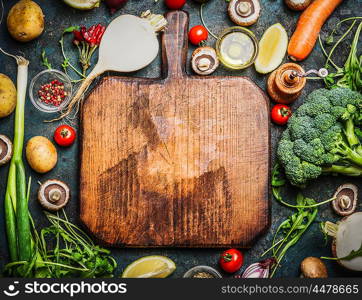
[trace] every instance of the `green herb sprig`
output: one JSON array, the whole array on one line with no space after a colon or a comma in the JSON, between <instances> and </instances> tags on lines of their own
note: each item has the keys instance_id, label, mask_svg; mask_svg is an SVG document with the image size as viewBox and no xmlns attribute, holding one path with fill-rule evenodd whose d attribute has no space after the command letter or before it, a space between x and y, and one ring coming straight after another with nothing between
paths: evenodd
<instances>
[{"instance_id":1,"label":"green herb sprig","mask_svg":"<svg viewBox=\"0 0 362 300\"><path fill-rule=\"evenodd\" d=\"M6 276L45 278L105 278L112 277L117 264L114 258L110 255L110 251L100 247L93 242L88 235L77 226L70 222L64 210L62 210L63 217L48 212L44 212L51 226L44 228L39 232L36 230L33 219L30 217L33 231L34 241L33 245L34 253L30 261L17 261L6 265L4 271Z\"/></svg>"},{"instance_id":2,"label":"green herb sprig","mask_svg":"<svg viewBox=\"0 0 362 300\"><path fill-rule=\"evenodd\" d=\"M43 49L41 54L42 64L44 66L48 69L52 69L52 66L48 59L46 55L46 51L47 50Z\"/></svg>"},{"instance_id":3,"label":"green herb sprig","mask_svg":"<svg viewBox=\"0 0 362 300\"><path fill-rule=\"evenodd\" d=\"M310 198L305 197L300 193L297 194L295 204L291 204L283 200L282 193L282 188L286 185L287 181L279 163L276 163L272 170L271 183L273 196L281 204L296 210L293 214L281 223L278 227L274 235L272 242L272 246L261 255L264 256L271 251L273 256L277 262L272 271L270 277L274 276L284 257L289 249L298 243L304 233L305 233L315 220L318 213L318 206L322 205L334 200L334 198L326 200L321 202L317 202Z\"/></svg>"},{"instance_id":4,"label":"green herb sprig","mask_svg":"<svg viewBox=\"0 0 362 300\"><path fill-rule=\"evenodd\" d=\"M333 60L332 57L337 48L346 38L356 25L358 20L362 20L362 17L353 17L342 20L338 23L326 39L326 45L333 45L329 53L328 54L319 35L319 43L323 53L327 58L325 65L327 69L333 68L337 71L331 73L324 79L325 83L328 88L341 87L349 88L355 91L362 92L362 56L357 55L359 38L362 30L362 22L360 22L358 26L351 44L351 49L348 57L343 67L338 66ZM334 38L336 31L340 28L342 24L349 21L353 21L341 37L334 43Z\"/></svg>"},{"instance_id":5,"label":"green herb sprig","mask_svg":"<svg viewBox=\"0 0 362 300\"><path fill-rule=\"evenodd\" d=\"M74 30L79 30L79 26L72 26L64 29L60 40L59 41L60 47L61 45L61 50L63 58L63 60L62 67L65 73L68 74L68 68L71 68L79 77L80 75L80 79L72 79L72 83L73 81L74 83L82 81L86 76L71 63L69 58L66 54L64 46L64 39L67 34L73 33Z\"/></svg>"}]
</instances>

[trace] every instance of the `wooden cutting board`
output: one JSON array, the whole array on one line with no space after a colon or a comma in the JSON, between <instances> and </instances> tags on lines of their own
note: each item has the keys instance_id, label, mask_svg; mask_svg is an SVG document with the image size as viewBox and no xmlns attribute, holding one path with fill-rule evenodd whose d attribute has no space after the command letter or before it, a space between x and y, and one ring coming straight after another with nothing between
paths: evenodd
<instances>
[{"instance_id":1,"label":"wooden cutting board","mask_svg":"<svg viewBox=\"0 0 362 300\"><path fill-rule=\"evenodd\" d=\"M167 16L169 25L162 38L163 77L158 79L119 77L107 77L92 91L81 110L81 129L82 133L80 183L80 216L83 223L98 239L108 245L132 247L249 247L269 226L269 182L270 160L269 110L267 97L250 79L242 77L207 77L187 76L186 71L188 15L184 12L170 12Z\"/></svg>"}]
</instances>

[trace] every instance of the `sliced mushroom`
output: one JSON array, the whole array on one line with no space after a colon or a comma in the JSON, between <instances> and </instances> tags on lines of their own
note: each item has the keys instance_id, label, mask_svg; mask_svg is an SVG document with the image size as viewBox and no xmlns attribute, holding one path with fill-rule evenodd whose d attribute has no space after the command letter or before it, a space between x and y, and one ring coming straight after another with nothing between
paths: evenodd
<instances>
[{"instance_id":1,"label":"sliced mushroom","mask_svg":"<svg viewBox=\"0 0 362 300\"><path fill-rule=\"evenodd\" d=\"M258 19L260 15L260 5L259 0L231 0L228 7L228 13L232 21L237 24L241 26L249 26L257 22Z\"/></svg>"},{"instance_id":2,"label":"sliced mushroom","mask_svg":"<svg viewBox=\"0 0 362 300\"><path fill-rule=\"evenodd\" d=\"M346 216L351 215L356 209L357 205L358 193L358 187L352 184L343 184L338 188L333 197L337 199L332 201L332 206L334 210L338 215L342 216Z\"/></svg>"},{"instance_id":3,"label":"sliced mushroom","mask_svg":"<svg viewBox=\"0 0 362 300\"><path fill-rule=\"evenodd\" d=\"M302 262L300 268L301 266L302 277L307 278L327 278L328 276L327 268L326 267L322 260L316 257L306 257Z\"/></svg>"},{"instance_id":4,"label":"sliced mushroom","mask_svg":"<svg viewBox=\"0 0 362 300\"><path fill-rule=\"evenodd\" d=\"M0 135L0 166L4 165L9 162L12 157L13 153L13 147L12 143L9 138L4 135Z\"/></svg>"},{"instance_id":5,"label":"sliced mushroom","mask_svg":"<svg viewBox=\"0 0 362 300\"><path fill-rule=\"evenodd\" d=\"M38 192L38 200L41 205L46 209L50 211L57 211L64 207L68 202L70 198L70 190L68 186L63 182L59 180L53 179L47 181L42 184Z\"/></svg>"},{"instance_id":6,"label":"sliced mushroom","mask_svg":"<svg viewBox=\"0 0 362 300\"><path fill-rule=\"evenodd\" d=\"M195 50L192 55L192 61L191 59L192 67L192 68L195 72L196 73L200 75L208 75L212 73L218 68L219 64L219 60L216 53L215 49L214 49L210 47L206 46L204 47L200 47Z\"/></svg>"},{"instance_id":7,"label":"sliced mushroom","mask_svg":"<svg viewBox=\"0 0 362 300\"><path fill-rule=\"evenodd\" d=\"M311 4L312 0L285 0L286 5L292 10L301 11L305 9Z\"/></svg>"}]
</instances>

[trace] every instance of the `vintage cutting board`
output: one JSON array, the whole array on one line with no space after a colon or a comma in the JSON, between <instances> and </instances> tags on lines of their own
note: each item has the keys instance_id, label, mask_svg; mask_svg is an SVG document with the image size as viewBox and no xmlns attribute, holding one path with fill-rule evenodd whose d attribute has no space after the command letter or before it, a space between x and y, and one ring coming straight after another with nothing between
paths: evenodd
<instances>
[{"instance_id":1,"label":"vintage cutting board","mask_svg":"<svg viewBox=\"0 0 362 300\"><path fill-rule=\"evenodd\" d=\"M188 15L184 12L172 12L167 15L169 26L162 39L162 50L164 78L150 79L119 77L106 77L86 100L81 113L81 128L82 132L80 182L80 216L83 223L99 240L109 245L131 247L249 247L258 236L266 230L269 224L269 181L270 159L269 110L267 97L250 79L241 77L207 77L188 76L185 72L187 45Z\"/></svg>"}]
</instances>

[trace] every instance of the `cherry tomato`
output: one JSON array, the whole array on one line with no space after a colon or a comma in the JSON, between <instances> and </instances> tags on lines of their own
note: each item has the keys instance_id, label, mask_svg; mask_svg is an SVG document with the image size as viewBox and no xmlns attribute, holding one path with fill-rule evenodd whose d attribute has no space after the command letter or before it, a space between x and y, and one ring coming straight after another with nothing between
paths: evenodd
<instances>
[{"instance_id":1,"label":"cherry tomato","mask_svg":"<svg viewBox=\"0 0 362 300\"><path fill-rule=\"evenodd\" d=\"M202 25L198 25L191 28L188 35L189 39L190 42L194 45L198 45L202 42L207 40L208 38L208 33L207 29L203 26Z\"/></svg>"},{"instance_id":2,"label":"cherry tomato","mask_svg":"<svg viewBox=\"0 0 362 300\"><path fill-rule=\"evenodd\" d=\"M174 10L178 10L180 9L185 5L186 1L187 0L165 0L165 3L168 8Z\"/></svg>"},{"instance_id":3,"label":"cherry tomato","mask_svg":"<svg viewBox=\"0 0 362 300\"><path fill-rule=\"evenodd\" d=\"M220 260L219 262L222 269L226 272L230 273L234 273L240 269L242 267L243 263L243 254L239 251L236 249L230 249L226 251L224 251L221 255Z\"/></svg>"},{"instance_id":4,"label":"cherry tomato","mask_svg":"<svg viewBox=\"0 0 362 300\"><path fill-rule=\"evenodd\" d=\"M76 137L76 130L71 127L67 125L61 125L55 130L54 135L54 139L56 143L60 146L65 147L71 146L74 142Z\"/></svg>"},{"instance_id":5,"label":"cherry tomato","mask_svg":"<svg viewBox=\"0 0 362 300\"><path fill-rule=\"evenodd\" d=\"M273 122L279 125L285 125L288 121L290 117L292 114L291 109L287 106L282 104L278 104L274 106L271 112L271 117Z\"/></svg>"}]
</instances>

